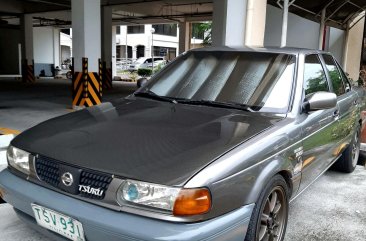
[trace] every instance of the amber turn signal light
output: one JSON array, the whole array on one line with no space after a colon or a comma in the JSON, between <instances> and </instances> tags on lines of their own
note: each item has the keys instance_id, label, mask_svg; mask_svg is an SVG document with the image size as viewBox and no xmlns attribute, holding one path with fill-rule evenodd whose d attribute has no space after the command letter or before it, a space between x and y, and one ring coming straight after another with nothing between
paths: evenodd
<instances>
[{"instance_id":1,"label":"amber turn signal light","mask_svg":"<svg viewBox=\"0 0 366 241\"><path fill-rule=\"evenodd\" d=\"M211 206L211 196L209 190L205 188L201 188L197 189L181 189L176 200L174 206L173 212L174 216L183 216L203 214L208 212L210 210Z\"/></svg>"}]
</instances>

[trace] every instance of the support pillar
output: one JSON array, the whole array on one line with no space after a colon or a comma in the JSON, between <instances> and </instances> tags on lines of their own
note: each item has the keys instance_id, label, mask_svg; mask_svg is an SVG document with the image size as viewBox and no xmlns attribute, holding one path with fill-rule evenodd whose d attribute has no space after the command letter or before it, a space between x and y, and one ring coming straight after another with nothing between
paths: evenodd
<instances>
[{"instance_id":1,"label":"support pillar","mask_svg":"<svg viewBox=\"0 0 366 241\"><path fill-rule=\"evenodd\" d=\"M53 28L53 57L54 67L55 69L58 65L60 68L60 29L56 28Z\"/></svg>"},{"instance_id":2,"label":"support pillar","mask_svg":"<svg viewBox=\"0 0 366 241\"><path fill-rule=\"evenodd\" d=\"M103 66L105 66L103 73L102 80L104 90L105 89L111 89L112 87L112 32L112 9L110 6L106 6L102 8L102 58ZM114 34L114 39L115 37L115 32Z\"/></svg>"},{"instance_id":3,"label":"support pillar","mask_svg":"<svg viewBox=\"0 0 366 241\"><path fill-rule=\"evenodd\" d=\"M22 37L22 51L21 49L22 57L22 81L26 83L35 83L34 66L33 39L33 16L29 14L26 14L21 17Z\"/></svg>"},{"instance_id":4,"label":"support pillar","mask_svg":"<svg viewBox=\"0 0 366 241\"><path fill-rule=\"evenodd\" d=\"M281 47L285 47L287 44L287 40L288 22L288 14L289 4L289 0L282 0L284 1L283 6L283 13L282 26L281 43Z\"/></svg>"},{"instance_id":5,"label":"support pillar","mask_svg":"<svg viewBox=\"0 0 366 241\"><path fill-rule=\"evenodd\" d=\"M117 28L116 26L112 26L112 80L113 78L113 77L117 75L116 66L116 51L117 47L116 42L116 33Z\"/></svg>"},{"instance_id":6,"label":"support pillar","mask_svg":"<svg viewBox=\"0 0 366 241\"><path fill-rule=\"evenodd\" d=\"M133 46L132 53L132 58L135 60L137 57L137 46Z\"/></svg>"},{"instance_id":7,"label":"support pillar","mask_svg":"<svg viewBox=\"0 0 366 241\"><path fill-rule=\"evenodd\" d=\"M345 37L343 45L343 51L342 66L345 71L347 66L346 67L348 52L348 45L349 39L350 27L351 21L348 21L347 24L345 32Z\"/></svg>"},{"instance_id":8,"label":"support pillar","mask_svg":"<svg viewBox=\"0 0 366 241\"><path fill-rule=\"evenodd\" d=\"M190 42L190 23L185 21L179 23L179 54L189 50Z\"/></svg>"},{"instance_id":9,"label":"support pillar","mask_svg":"<svg viewBox=\"0 0 366 241\"><path fill-rule=\"evenodd\" d=\"M319 44L318 49L320 50L324 50L325 36L326 31L325 26L326 28L325 24L326 10L326 8L325 7L322 11L321 15L321 19L319 33Z\"/></svg>"},{"instance_id":10,"label":"support pillar","mask_svg":"<svg viewBox=\"0 0 366 241\"><path fill-rule=\"evenodd\" d=\"M265 28L266 18L267 0L248 0L247 6L247 10L245 26L245 46L263 46L264 42Z\"/></svg>"},{"instance_id":11,"label":"support pillar","mask_svg":"<svg viewBox=\"0 0 366 241\"><path fill-rule=\"evenodd\" d=\"M212 37L212 41L214 46L244 46L245 40L245 30L246 12L247 0L213 0L213 18Z\"/></svg>"},{"instance_id":12,"label":"support pillar","mask_svg":"<svg viewBox=\"0 0 366 241\"><path fill-rule=\"evenodd\" d=\"M101 104L102 89L102 85L98 74L99 68L98 60L101 56L101 25L100 0L72 0L72 22L73 36L72 40L74 63L73 88L73 108L93 106L91 105Z\"/></svg>"}]
</instances>

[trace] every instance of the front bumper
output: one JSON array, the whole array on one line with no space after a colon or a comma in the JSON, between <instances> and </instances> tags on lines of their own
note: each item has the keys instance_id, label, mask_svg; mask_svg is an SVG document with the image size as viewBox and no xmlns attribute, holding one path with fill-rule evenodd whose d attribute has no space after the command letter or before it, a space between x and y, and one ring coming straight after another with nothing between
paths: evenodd
<instances>
[{"instance_id":1,"label":"front bumper","mask_svg":"<svg viewBox=\"0 0 366 241\"><path fill-rule=\"evenodd\" d=\"M3 193L4 199L14 207L21 218L31 224L36 224L31 206L32 202L72 217L80 221L83 226L87 241L96 241L105 240L112 241L116 240L123 241L151 240L158 241L170 241L174 240L179 241L209 240L226 241L240 241L244 240L254 204L248 205L234 211L211 220L195 223L176 223L158 220L111 210L78 200L51 190L42 187L27 181L12 174L6 169L0 173L0 189ZM37 225L31 225L35 228L58 240L62 239L58 235L44 229Z\"/></svg>"}]
</instances>

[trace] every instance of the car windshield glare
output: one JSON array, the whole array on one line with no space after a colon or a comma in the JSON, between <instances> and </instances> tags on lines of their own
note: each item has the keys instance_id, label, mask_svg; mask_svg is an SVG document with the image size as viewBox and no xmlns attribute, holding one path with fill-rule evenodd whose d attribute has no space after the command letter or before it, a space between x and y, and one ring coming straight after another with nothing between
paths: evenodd
<instances>
[{"instance_id":1,"label":"car windshield glare","mask_svg":"<svg viewBox=\"0 0 366 241\"><path fill-rule=\"evenodd\" d=\"M193 51L183 55L178 58L160 72L154 76L144 89L150 90L158 95L178 99L199 100L214 101L224 103L235 103L245 105L256 111L280 113L286 113L289 108L294 76L296 59L294 55L274 53L254 52L216 51Z\"/></svg>"}]
</instances>

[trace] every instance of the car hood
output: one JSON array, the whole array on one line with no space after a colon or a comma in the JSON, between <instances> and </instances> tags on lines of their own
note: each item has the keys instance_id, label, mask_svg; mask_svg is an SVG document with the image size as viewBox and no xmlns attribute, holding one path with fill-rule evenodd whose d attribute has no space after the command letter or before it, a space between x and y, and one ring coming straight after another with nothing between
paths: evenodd
<instances>
[{"instance_id":1,"label":"car hood","mask_svg":"<svg viewBox=\"0 0 366 241\"><path fill-rule=\"evenodd\" d=\"M174 186L182 185L203 168L222 155L239 144L268 128L283 117L265 115L257 113L222 108L163 102L144 98L131 98L109 102L49 120L38 125L22 133L12 141L12 145L35 154L40 154L67 163L116 175L121 177Z\"/></svg>"}]
</instances>

